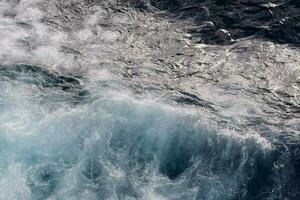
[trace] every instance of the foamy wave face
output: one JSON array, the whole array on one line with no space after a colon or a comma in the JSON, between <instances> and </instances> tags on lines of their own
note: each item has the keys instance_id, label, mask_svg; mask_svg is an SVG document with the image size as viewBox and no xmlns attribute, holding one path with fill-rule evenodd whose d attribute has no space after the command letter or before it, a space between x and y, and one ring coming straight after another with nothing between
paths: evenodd
<instances>
[{"instance_id":1,"label":"foamy wave face","mask_svg":"<svg viewBox=\"0 0 300 200\"><path fill-rule=\"evenodd\" d=\"M100 93L70 101L80 94L84 87L78 86L78 82L59 76L51 74L33 67L25 66L17 68L13 71L11 65L9 73L2 68L1 73L5 75L1 79L0 118L1 150L0 154L1 164L0 168L1 186L0 195L4 199L145 199L221 199L247 196L247 185L256 179L256 175L262 173L261 169L251 167L258 166L269 172L264 176L268 178L272 173L270 150L254 137L245 137L231 131L219 131L213 126L203 123L197 115L178 108L168 107L152 102L143 102L137 101L123 95L111 95ZM10 81L11 76L15 79L14 84ZM59 83L64 82L63 88Z\"/></svg>"}]
</instances>

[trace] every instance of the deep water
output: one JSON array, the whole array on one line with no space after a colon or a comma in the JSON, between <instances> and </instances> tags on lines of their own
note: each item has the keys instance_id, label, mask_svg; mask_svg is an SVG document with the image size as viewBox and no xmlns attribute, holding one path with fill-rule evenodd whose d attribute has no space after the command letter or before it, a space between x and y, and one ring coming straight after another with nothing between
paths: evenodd
<instances>
[{"instance_id":1,"label":"deep water","mask_svg":"<svg viewBox=\"0 0 300 200\"><path fill-rule=\"evenodd\" d=\"M204 200L300 200L300 65L298 43L299 37L297 24L276 26L277 21L287 18L298 19L298 5L296 1L264 3L253 1L226 1L225 9L222 1L86 1L68 0L64 1L20 0L20 1L0 1L0 200ZM273 9L291 11L264 21L260 19L268 5ZM253 23L259 26L269 26L267 33L252 27ZM236 18L225 10L233 8L242 17ZM215 24L213 29L206 29L203 24ZM286 26L294 31L287 31Z\"/></svg>"},{"instance_id":2,"label":"deep water","mask_svg":"<svg viewBox=\"0 0 300 200\"><path fill-rule=\"evenodd\" d=\"M232 39L237 39L252 36L260 37L271 40L278 43L287 43L299 45L300 43L300 26L299 22L300 18L300 3L296 0L274 0L270 1L258 0L159 0L141 1L138 4L137 1L125 0L125 2L130 2L131 5L140 9L144 9L155 8L161 10L167 11L169 16L179 19L188 19L194 21L197 26L196 28L194 27L189 30L193 35L201 35L200 41L203 42L213 44L227 44L232 42ZM220 32L219 29L227 31Z\"/></svg>"}]
</instances>

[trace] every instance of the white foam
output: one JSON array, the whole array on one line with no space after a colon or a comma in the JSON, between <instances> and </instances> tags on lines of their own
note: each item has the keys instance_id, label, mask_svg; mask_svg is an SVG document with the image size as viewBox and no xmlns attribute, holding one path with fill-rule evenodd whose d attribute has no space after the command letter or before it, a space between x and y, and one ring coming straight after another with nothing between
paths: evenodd
<instances>
[{"instance_id":1,"label":"white foam","mask_svg":"<svg viewBox=\"0 0 300 200\"><path fill-rule=\"evenodd\" d=\"M11 163L8 167L6 171L0 176L0 199L3 200L31 200L31 193L30 189L27 185L26 180L27 182L26 171L22 170L21 166L16 163Z\"/></svg>"}]
</instances>

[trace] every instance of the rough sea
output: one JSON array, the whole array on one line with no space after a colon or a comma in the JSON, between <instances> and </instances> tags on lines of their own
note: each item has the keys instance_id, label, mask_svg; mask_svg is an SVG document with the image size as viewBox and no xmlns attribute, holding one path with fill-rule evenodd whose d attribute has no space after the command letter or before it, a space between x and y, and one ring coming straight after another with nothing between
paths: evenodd
<instances>
[{"instance_id":1,"label":"rough sea","mask_svg":"<svg viewBox=\"0 0 300 200\"><path fill-rule=\"evenodd\" d=\"M300 0L0 0L0 200L300 200Z\"/></svg>"}]
</instances>

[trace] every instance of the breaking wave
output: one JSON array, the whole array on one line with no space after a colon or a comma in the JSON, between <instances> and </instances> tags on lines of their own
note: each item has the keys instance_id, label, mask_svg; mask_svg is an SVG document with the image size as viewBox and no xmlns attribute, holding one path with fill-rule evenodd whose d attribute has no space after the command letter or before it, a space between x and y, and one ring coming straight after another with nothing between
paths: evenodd
<instances>
[{"instance_id":1,"label":"breaking wave","mask_svg":"<svg viewBox=\"0 0 300 200\"><path fill-rule=\"evenodd\" d=\"M277 9L290 10L284 17L290 18L298 7L295 1L265 4L240 1L226 1L226 9L237 8L225 15L220 1L94 1L58 0L51 2L39 0L0 1L0 200L69 200L130 199L157 200L170 199L174 200L239 199L300 199L300 153L299 132L300 106L299 51L295 45L299 40L296 25L287 26L294 30L286 35L284 22L280 31L276 25L279 18L256 18L253 12L259 8L258 17ZM259 31L269 26L267 35ZM203 24L216 26L208 30ZM250 19L249 26L245 26L245 19ZM246 5L245 9L238 10L240 5ZM254 38L247 38L251 35L262 36ZM241 22L236 22L238 13Z\"/></svg>"}]
</instances>

